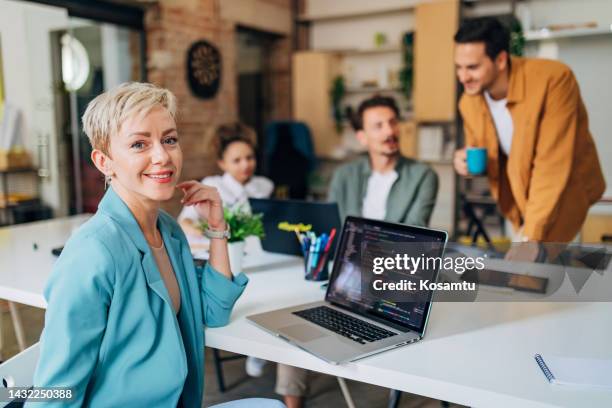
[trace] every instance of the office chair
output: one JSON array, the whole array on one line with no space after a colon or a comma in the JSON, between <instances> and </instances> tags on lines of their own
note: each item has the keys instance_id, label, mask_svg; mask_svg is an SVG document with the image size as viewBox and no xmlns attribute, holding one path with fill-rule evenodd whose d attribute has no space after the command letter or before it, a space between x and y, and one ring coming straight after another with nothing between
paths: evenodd
<instances>
[{"instance_id":1,"label":"office chair","mask_svg":"<svg viewBox=\"0 0 612 408\"><path fill-rule=\"evenodd\" d=\"M308 192L308 179L310 174L316 166L316 159L310 129L303 122L287 121L275 121L270 123L265 127L263 147L263 173L275 183L275 198L305 199Z\"/></svg>"},{"instance_id":2,"label":"office chair","mask_svg":"<svg viewBox=\"0 0 612 408\"><path fill-rule=\"evenodd\" d=\"M391 390L390 393L388 401L388 408L398 408L402 393L401 391L397 390ZM446 401L440 401L440 404L441 408L449 408L450 404Z\"/></svg>"},{"instance_id":3,"label":"office chair","mask_svg":"<svg viewBox=\"0 0 612 408\"><path fill-rule=\"evenodd\" d=\"M211 348L213 355L213 362L214 364L218 387L220 392L224 393L227 389L225 382L222 363L229 361L246 358L246 355L239 355L221 356L219 350L215 348Z\"/></svg>"},{"instance_id":4,"label":"office chair","mask_svg":"<svg viewBox=\"0 0 612 408\"><path fill-rule=\"evenodd\" d=\"M36 343L0 365L0 388L17 387L31 387L33 384L33 379L40 352L39 343ZM21 407L25 403L13 401L7 403L0 401L0 407L11 408Z\"/></svg>"},{"instance_id":5,"label":"office chair","mask_svg":"<svg viewBox=\"0 0 612 408\"><path fill-rule=\"evenodd\" d=\"M7 304L11 317L18 346L20 351L23 351L26 347L25 335L18 308L17 309L17 304L11 301L0 301L0 303L4 303ZM1 318L0 321L0 361L1 363L3 358L2 355L3 346L2 339L4 338L3 333L3 323Z\"/></svg>"}]
</instances>

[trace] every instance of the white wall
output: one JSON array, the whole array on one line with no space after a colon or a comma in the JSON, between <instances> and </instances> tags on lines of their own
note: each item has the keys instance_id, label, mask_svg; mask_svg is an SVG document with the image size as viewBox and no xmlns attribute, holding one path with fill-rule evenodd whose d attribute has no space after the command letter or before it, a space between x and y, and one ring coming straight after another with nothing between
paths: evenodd
<instances>
[{"instance_id":1,"label":"white wall","mask_svg":"<svg viewBox=\"0 0 612 408\"><path fill-rule=\"evenodd\" d=\"M316 0L307 0L305 14L315 16L360 13L367 11L374 13L370 15L361 15L345 19L323 20L316 20L311 24L310 35L310 48L316 50L376 49L375 39L376 33L383 33L386 38L385 48L400 48L403 34L414 29L414 10L404 10L386 14L376 14L376 10L386 10L412 6L417 2L413 0L380 0L375 2L363 0L338 0L334 1ZM401 52L372 55L349 55L344 58L342 69L349 86L358 87L363 80L377 79L381 83L380 78L386 79L388 70L398 70L401 66ZM364 94L362 98L368 95Z\"/></svg>"},{"instance_id":2,"label":"white wall","mask_svg":"<svg viewBox=\"0 0 612 408\"><path fill-rule=\"evenodd\" d=\"M64 8L45 6L22 1L0 0L0 34L6 101L21 110L24 125L22 139L36 166L45 166L48 157L49 177L40 180L40 191L42 200L52 207L56 216L66 215L67 211L69 190L72 186L67 185L68 175L73 171L65 154L72 154L61 146L56 124L54 100L54 87L62 85L53 83L53 75L50 32L94 24L87 20L69 18ZM129 46L129 30L104 24L101 27L102 59L96 63L103 66L105 87L113 86L131 79L131 58ZM39 136L45 137L48 144L48 155L39 163ZM93 52L94 56L101 53Z\"/></svg>"},{"instance_id":3,"label":"white wall","mask_svg":"<svg viewBox=\"0 0 612 408\"><path fill-rule=\"evenodd\" d=\"M39 165L38 160L38 135L49 138L49 178L41 182L41 196L44 202L50 205L56 213L61 215L63 198L58 183L58 167L57 136L55 129L50 41L49 32L68 26L68 16L64 9L11 0L0 0L0 39L2 43L2 53L6 101L17 107L21 110L24 125L22 139L26 148L32 156L35 165Z\"/></svg>"},{"instance_id":4,"label":"white wall","mask_svg":"<svg viewBox=\"0 0 612 408\"><path fill-rule=\"evenodd\" d=\"M132 80L132 70L133 58L130 52L130 33L129 29L124 28L108 24L101 24L101 33L104 85L104 89L110 89L124 82Z\"/></svg>"},{"instance_id":5,"label":"white wall","mask_svg":"<svg viewBox=\"0 0 612 408\"><path fill-rule=\"evenodd\" d=\"M414 26L413 17L414 13L410 11L402 11L393 14L377 15L369 16L366 18L357 18L353 20L324 20L314 22L310 33L310 44L312 49L352 49L375 48L374 36L378 32L384 33L387 39L387 45L390 47L400 47L402 36L406 31L411 31Z\"/></svg>"},{"instance_id":6,"label":"white wall","mask_svg":"<svg viewBox=\"0 0 612 408\"><path fill-rule=\"evenodd\" d=\"M589 22L592 21L597 23L601 26L610 26L612 23L612 1L608 0L531 0L525 2L531 13L531 19L533 24L533 28L541 27L552 24L569 24Z\"/></svg>"},{"instance_id":7,"label":"white wall","mask_svg":"<svg viewBox=\"0 0 612 408\"><path fill-rule=\"evenodd\" d=\"M307 0L305 6L304 14L316 16L345 14L353 12L375 12L384 9L389 9L415 5L420 2L416 0L335 0Z\"/></svg>"}]
</instances>

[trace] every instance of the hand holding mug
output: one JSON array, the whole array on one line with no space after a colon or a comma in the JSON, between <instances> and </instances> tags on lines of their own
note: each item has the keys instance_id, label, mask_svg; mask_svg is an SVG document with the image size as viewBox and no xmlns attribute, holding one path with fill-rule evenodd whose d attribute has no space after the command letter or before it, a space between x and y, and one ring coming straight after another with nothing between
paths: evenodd
<instances>
[{"instance_id":1,"label":"hand holding mug","mask_svg":"<svg viewBox=\"0 0 612 408\"><path fill-rule=\"evenodd\" d=\"M455 170L459 175L464 176L468 175L467 163L466 162L467 157L466 148L456 150L454 154L454 158L453 162Z\"/></svg>"},{"instance_id":2,"label":"hand holding mug","mask_svg":"<svg viewBox=\"0 0 612 408\"><path fill-rule=\"evenodd\" d=\"M455 152L453 161L454 167L457 173L462 176L475 175L481 175L486 173L487 165L487 149L480 147L468 147L466 148L460 149Z\"/></svg>"},{"instance_id":3,"label":"hand holding mug","mask_svg":"<svg viewBox=\"0 0 612 408\"><path fill-rule=\"evenodd\" d=\"M468 147L466 150L466 158L467 170L469 174L474 175L479 175L486 174L487 166L487 149L482 147Z\"/></svg>"}]
</instances>

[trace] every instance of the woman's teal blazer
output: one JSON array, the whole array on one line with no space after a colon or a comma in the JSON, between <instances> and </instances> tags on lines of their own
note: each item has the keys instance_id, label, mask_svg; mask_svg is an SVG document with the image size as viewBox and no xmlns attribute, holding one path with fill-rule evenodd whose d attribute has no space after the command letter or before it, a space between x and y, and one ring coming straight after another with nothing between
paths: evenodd
<instances>
[{"instance_id":1,"label":"woman's teal blazer","mask_svg":"<svg viewBox=\"0 0 612 408\"><path fill-rule=\"evenodd\" d=\"M73 234L55 265L45 291L48 304L41 341L41 354L34 378L35 387L71 387L75 396L70 405L96 407L175 407L179 404L186 407L200 407L203 395L204 373L204 326L217 327L227 324L234 304L249 281L243 273L230 280L207 265L203 270L195 267L185 235L172 217L161 210L158 219L158 226L178 281L181 297L180 313L176 315L152 253L136 220L122 199L110 187L99 205L97 213ZM44 402L31 405L37 408L48 406ZM67 406L59 403L50 405Z\"/></svg>"}]
</instances>

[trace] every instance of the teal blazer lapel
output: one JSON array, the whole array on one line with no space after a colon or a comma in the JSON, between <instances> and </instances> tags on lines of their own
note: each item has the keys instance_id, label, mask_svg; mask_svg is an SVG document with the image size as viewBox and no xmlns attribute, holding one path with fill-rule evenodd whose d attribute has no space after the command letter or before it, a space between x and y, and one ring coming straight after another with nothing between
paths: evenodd
<instances>
[{"instance_id":1,"label":"teal blazer lapel","mask_svg":"<svg viewBox=\"0 0 612 408\"><path fill-rule=\"evenodd\" d=\"M184 337L188 335L189 344L194 345L198 343L196 336L196 324L194 317L200 314L194 309L199 303L193 299L190 287L198 287L197 282L191 286L188 281L188 273L195 277L195 272L191 252L174 229L163 219L171 216L164 217L164 213L160 212L158 220L158 227L161 232L167 251L170 262L174 271L181 295L181 308L178 315L179 324Z\"/></svg>"},{"instance_id":2,"label":"teal blazer lapel","mask_svg":"<svg viewBox=\"0 0 612 408\"><path fill-rule=\"evenodd\" d=\"M168 255L176 277L180 292L181 300L181 308L179 312L179 319L181 323L189 326L191 332L193 332L193 318L196 314L191 310L195 304L192 298L190 290L190 286L187 280L187 276L192 270L193 259L189 251L185 252L185 245L181 240L166 224L162 219L162 215L160 214L159 226L167 251Z\"/></svg>"},{"instance_id":3,"label":"teal blazer lapel","mask_svg":"<svg viewBox=\"0 0 612 408\"><path fill-rule=\"evenodd\" d=\"M172 310L172 304L166 287L162 279L156 262L153 254L147 242L141 229L129 208L110 186L99 204L99 210L114 220L134 244L141 254L141 263L146 279L148 285Z\"/></svg>"},{"instance_id":4,"label":"teal blazer lapel","mask_svg":"<svg viewBox=\"0 0 612 408\"><path fill-rule=\"evenodd\" d=\"M164 282L161 276L153 254L150 250L143 254L141 264L145 274L148 286L165 302L167 306L173 310L172 302Z\"/></svg>"}]
</instances>

